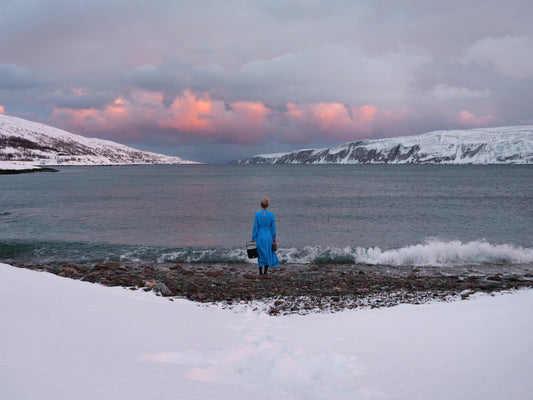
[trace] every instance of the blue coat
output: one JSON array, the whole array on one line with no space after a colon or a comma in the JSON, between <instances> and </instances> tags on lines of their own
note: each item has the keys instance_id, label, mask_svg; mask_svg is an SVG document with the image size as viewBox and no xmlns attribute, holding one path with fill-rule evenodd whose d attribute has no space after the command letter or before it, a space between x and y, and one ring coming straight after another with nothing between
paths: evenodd
<instances>
[{"instance_id":1,"label":"blue coat","mask_svg":"<svg viewBox=\"0 0 533 400\"><path fill-rule=\"evenodd\" d=\"M254 226L253 229L252 240L256 242L258 253L258 266L261 267L265 266L274 267L280 266L276 253L272 251L272 246L273 242L276 237L276 232L275 217L273 212L263 209L255 214Z\"/></svg>"}]
</instances>

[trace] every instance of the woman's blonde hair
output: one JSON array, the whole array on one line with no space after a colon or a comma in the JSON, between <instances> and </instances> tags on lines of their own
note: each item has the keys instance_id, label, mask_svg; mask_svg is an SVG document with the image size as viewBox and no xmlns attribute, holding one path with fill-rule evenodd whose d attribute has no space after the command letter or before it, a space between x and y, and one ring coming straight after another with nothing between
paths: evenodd
<instances>
[{"instance_id":1,"label":"woman's blonde hair","mask_svg":"<svg viewBox=\"0 0 533 400\"><path fill-rule=\"evenodd\" d=\"M263 208L267 208L269 205L269 200L268 198L264 198L261 202L261 207Z\"/></svg>"}]
</instances>

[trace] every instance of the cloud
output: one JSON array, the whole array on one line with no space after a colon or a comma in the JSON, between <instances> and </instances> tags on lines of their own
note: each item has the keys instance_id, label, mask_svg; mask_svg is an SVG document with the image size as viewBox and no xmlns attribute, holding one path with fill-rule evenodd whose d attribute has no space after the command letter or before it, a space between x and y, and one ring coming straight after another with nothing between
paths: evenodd
<instances>
[{"instance_id":1,"label":"cloud","mask_svg":"<svg viewBox=\"0 0 533 400\"><path fill-rule=\"evenodd\" d=\"M308 141L324 141L325 136L330 140L340 140L344 139L351 140L369 133L373 125L372 124L376 116L377 108L373 105L365 105L360 107L356 107L333 102L329 103L321 102L323 103L311 103L299 104L291 103L287 104L287 111L283 115L290 127L286 134L284 139L296 143Z\"/></svg>"},{"instance_id":2,"label":"cloud","mask_svg":"<svg viewBox=\"0 0 533 400\"><path fill-rule=\"evenodd\" d=\"M151 146L185 146L197 155L204 150L208 157L216 145L245 153L267 145L290 151L291 146L305 147L359 139L422 133L430 130L495 124L510 125L532 120L531 95L533 80L531 2L515 0L505 2L476 0L466 2L458 0L423 5L419 2L331 0L247 2L240 0L193 2L105 0L66 3L60 0L20 2L9 0L0 12L0 103L13 115L37 119L79 133L130 143L141 142Z\"/></svg>"},{"instance_id":3,"label":"cloud","mask_svg":"<svg viewBox=\"0 0 533 400\"><path fill-rule=\"evenodd\" d=\"M108 135L115 134L115 140L121 139L140 140L157 132L173 138L176 143L191 144L222 143L256 145L269 142L285 143L328 142L355 140L371 133L376 123L381 124L389 122L395 123L404 118L406 114L383 109L371 104L356 106L332 102L310 103L288 103L283 107L270 107L259 101L246 101L224 102L213 97L206 93L195 93L187 89L179 94L166 106L164 93L138 90L128 95L117 98L104 107L83 109L58 107L54 111L52 120L71 130L91 135L99 135L104 132Z\"/></svg>"},{"instance_id":4,"label":"cloud","mask_svg":"<svg viewBox=\"0 0 533 400\"><path fill-rule=\"evenodd\" d=\"M430 61L429 57L414 49L389 51L382 54L368 55L359 46L341 43L305 49L269 59L254 60L242 66L235 74L232 81L233 89L243 97L254 97L268 103L303 102L338 102L352 104L374 102L389 103L406 99L416 70ZM389 69L394 65L394 70Z\"/></svg>"},{"instance_id":5,"label":"cloud","mask_svg":"<svg viewBox=\"0 0 533 400\"><path fill-rule=\"evenodd\" d=\"M479 40L466 50L465 54L462 60L464 64L468 65L472 64L487 67L491 67L503 75L511 78L522 79L533 79L533 36L502 36L500 37L490 37Z\"/></svg>"},{"instance_id":6,"label":"cloud","mask_svg":"<svg viewBox=\"0 0 533 400\"><path fill-rule=\"evenodd\" d=\"M90 134L113 131L118 138L127 135L130 139L146 137L146 132L163 132L176 138L181 143L224 142L241 144L259 140L269 131L270 124L268 118L272 111L260 102L234 102L226 105L223 101L215 99L205 93L196 94L187 90L174 98L168 108L164 103L166 98L162 93L137 91L123 98L118 98L101 109L91 108L86 109L58 108L54 110L53 119L58 123L75 130Z\"/></svg>"},{"instance_id":7,"label":"cloud","mask_svg":"<svg viewBox=\"0 0 533 400\"><path fill-rule=\"evenodd\" d=\"M128 110L124 105L122 99L118 98L114 102L101 109L87 108L89 109L65 108L57 108L53 111L52 120L63 125L67 125L73 132L81 132L89 134L101 133L114 127L119 131L122 127L130 125L131 121L128 117Z\"/></svg>"},{"instance_id":8,"label":"cloud","mask_svg":"<svg viewBox=\"0 0 533 400\"><path fill-rule=\"evenodd\" d=\"M29 70L12 64L0 64L0 89L16 90L33 88L40 86L42 84L36 74Z\"/></svg>"},{"instance_id":9,"label":"cloud","mask_svg":"<svg viewBox=\"0 0 533 400\"><path fill-rule=\"evenodd\" d=\"M429 96L438 100L470 99L485 98L491 96L491 91L487 89L479 90L471 90L464 87L448 86L450 85L441 84L436 86L429 92Z\"/></svg>"},{"instance_id":10,"label":"cloud","mask_svg":"<svg viewBox=\"0 0 533 400\"><path fill-rule=\"evenodd\" d=\"M494 121L495 117L493 115L489 114L481 116L476 115L470 112L465 110L461 110L457 117L457 122L461 125L471 127L482 127L486 126Z\"/></svg>"},{"instance_id":11,"label":"cloud","mask_svg":"<svg viewBox=\"0 0 533 400\"><path fill-rule=\"evenodd\" d=\"M5 114L5 107L2 105L0 105L0 114Z\"/></svg>"},{"instance_id":12,"label":"cloud","mask_svg":"<svg viewBox=\"0 0 533 400\"><path fill-rule=\"evenodd\" d=\"M60 90L56 90L43 96L43 101L53 104L54 108L64 108L79 109L81 110L94 108L98 109L103 108L115 98L111 92L93 92L86 88L72 88L71 91L66 93Z\"/></svg>"},{"instance_id":13,"label":"cloud","mask_svg":"<svg viewBox=\"0 0 533 400\"><path fill-rule=\"evenodd\" d=\"M195 66L184 58L168 61L159 66L145 65L136 68L125 76L124 81L134 84L141 89L165 92L180 92L184 90L208 91L217 98L223 98L232 101L258 101L274 105L282 105L288 102L338 102L352 104L374 102L389 103L406 100L417 69L429 62L430 58L414 48L399 49L375 55L367 55L358 45L338 43L304 49L267 59L256 59L244 64L233 71L216 64L204 66Z\"/></svg>"}]
</instances>

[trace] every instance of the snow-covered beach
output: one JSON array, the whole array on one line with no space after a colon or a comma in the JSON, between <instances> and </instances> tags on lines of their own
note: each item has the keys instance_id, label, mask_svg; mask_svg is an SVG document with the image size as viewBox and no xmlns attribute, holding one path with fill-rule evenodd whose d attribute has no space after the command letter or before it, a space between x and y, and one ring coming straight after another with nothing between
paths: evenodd
<instances>
[{"instance_id":1,"label":"snow-covered beach","mask_svg":"<svg viewBox=\"0 0 533 400\"><path fill-rule=\"evenodd\" d=\"M467 301L399 306L385 309L349 311L336 313L271 317L262 312L226 310L214 306L201 307L196 303L180 299L172 301L141 291L107 287L0 264L0 276L5 287L0 291L1 307L0 394L3 399L130 399L139 398L208 399L429 399L529 399L533 388L530 374L533 369L533 316L533 290L524 290L503 294L475 296Z\"/></svg>"},{"instance_id":2,"label":"snow-covered beach","mask_svg":"<svg viewBox=\"0 0 533 400\"><path fill-rule=\"evenodd\" d=\"M57 170L52 168L34 165L36 163L28 162L20 162L0 161L0 174L17 174L21 173L44 172L57 172Z\"/></svg>"}]
</instances>

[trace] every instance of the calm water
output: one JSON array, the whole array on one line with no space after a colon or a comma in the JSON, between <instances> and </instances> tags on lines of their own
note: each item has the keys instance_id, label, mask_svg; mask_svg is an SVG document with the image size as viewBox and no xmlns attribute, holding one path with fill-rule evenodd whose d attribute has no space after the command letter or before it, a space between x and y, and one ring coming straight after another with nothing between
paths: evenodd
<instances>
[{"instance_id":1,"label":"calm water","mask_svg":"<svg viewBox=\"0 0 533 400\"><path fill-rule=\"evenodd\" d=\"M533 166L433 166L429 165L315 166L265 166L203 165L197 166L65 167L58 173L48 173L0 176L0 261L51 261L55 260L86 261L117 260L144 262L245 262L244 244L250 238L254 214L262 197L270 197L272 211L276 214L280 257L285 262L357 262L394 264L533 263Z\"/></svg>"}]
</instances>

